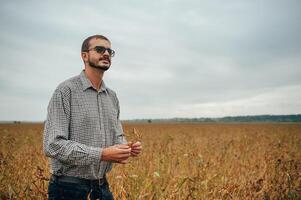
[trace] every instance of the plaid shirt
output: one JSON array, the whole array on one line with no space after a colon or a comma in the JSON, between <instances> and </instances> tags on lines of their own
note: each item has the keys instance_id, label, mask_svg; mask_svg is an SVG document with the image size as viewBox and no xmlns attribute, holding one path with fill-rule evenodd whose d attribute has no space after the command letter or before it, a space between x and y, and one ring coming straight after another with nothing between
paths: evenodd
<instances>
[{"instance_id":1,"label":"plaid shirt","mask_svg":"<svg viewBox=\"0 0 301 200\"><path fill-rule=\"evenodd\" d=\"M105 174L112 169L112 163L100 160L103 148L117 144L126 143L119 117L119 103L115 92L105 86L104 81L100 90L96 91L89 80L86 76L84 70L80 74L60 84L56 89L52 97L48 106L48 113L45 125L43 146L45 155L51 158L51 173L58 175L63 175L83 178L88 179L96 179L103 178Z\"/></svg>"}]
</instances>

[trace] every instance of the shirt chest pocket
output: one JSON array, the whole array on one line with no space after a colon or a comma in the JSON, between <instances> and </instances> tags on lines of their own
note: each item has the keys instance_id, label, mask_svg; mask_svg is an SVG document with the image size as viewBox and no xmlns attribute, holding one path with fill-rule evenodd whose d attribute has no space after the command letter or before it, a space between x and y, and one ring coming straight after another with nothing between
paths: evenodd
<instances>
[{"instance_id":1,"label":"shirt chest pocket","mask_svg":"<svg viewBox=\"0 0 301 200\"><path fill-rule=\"evenodd\" d=\"M93 105L94 104L89 104L89 102L76 102L71 105L71 116L72 126L77 129L89 129L94 128L92 129L98 128L99 118L98 110L97 106Z\"/></svg>"}]
</instances>

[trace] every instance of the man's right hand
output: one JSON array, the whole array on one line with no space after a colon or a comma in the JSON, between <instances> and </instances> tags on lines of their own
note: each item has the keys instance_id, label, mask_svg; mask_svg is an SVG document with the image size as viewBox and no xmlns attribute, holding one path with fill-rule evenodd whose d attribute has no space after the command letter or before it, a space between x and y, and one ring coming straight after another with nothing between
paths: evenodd
<instances>
[{"instance_id":1,"label":"man's right hand","mask_svg":"<svg viewBox=\"0 0 301 200\"><path fill-rule=\"evenodd\" d=\"M111 146L103 149L101 157L101 160L105 161L118 162L116 163L126 164L128 161L128 159L131 155L131 148L126 144L116 144L118 145Z\"/></svg>"}]
</instances>

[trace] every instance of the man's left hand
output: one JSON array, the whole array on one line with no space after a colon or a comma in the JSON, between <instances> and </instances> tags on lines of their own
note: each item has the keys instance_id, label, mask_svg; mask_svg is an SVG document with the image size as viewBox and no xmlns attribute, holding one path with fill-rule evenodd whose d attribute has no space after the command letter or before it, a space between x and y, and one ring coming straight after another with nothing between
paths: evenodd
<instances>
[{"instance_id":1,"label":"man's left hand","mask_svg":"<svg viewBox=\"0 0 301 200\"><path fill-rule=\"evenodd\" d=\"M134 156L135 157L139 155L142 149L142 147L141 142L137 141L138 142L133 143L131 147L131 156Z\"/></svg>"}]
</instances>

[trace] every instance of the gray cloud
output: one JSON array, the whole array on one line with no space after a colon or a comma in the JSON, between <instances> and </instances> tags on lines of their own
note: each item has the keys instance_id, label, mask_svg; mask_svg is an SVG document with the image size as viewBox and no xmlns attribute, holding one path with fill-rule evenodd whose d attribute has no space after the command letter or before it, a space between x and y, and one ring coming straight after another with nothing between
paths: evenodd
<instances>
[{"instance_id":1,"label":"gray cloud","mask_svg":"<svg viewBox=\"0 0 301 200\"><path fill-rule=\"evenodd\" d=\"M0 71L1 111L0 120L43 120L46 115L46 107L52 92L60 82L79 73L83 66L79 52L81 43L87 36L97 33L107 35L112 41L112 47L117 51L111 70L105 75L105 80L110 87L117 91L122 105L122 119L136 118L217 116L247 114L278 114L301 113L301 108L297 94L301 87L301 70L300 65L301 47L299 34L301 30L300 19L300 2L291 0L287 1L241 1L235 0L222 4L218 1L185 1L169 0L154 2L142 2L137 0L130 3L120 1L102 3L98 1L89 1L89 5L77 0L70 3L58 1L45 2L35 1L14 1L2 3L0 10L0 43L1 61Z\"/></svg>"}]
</instances>

